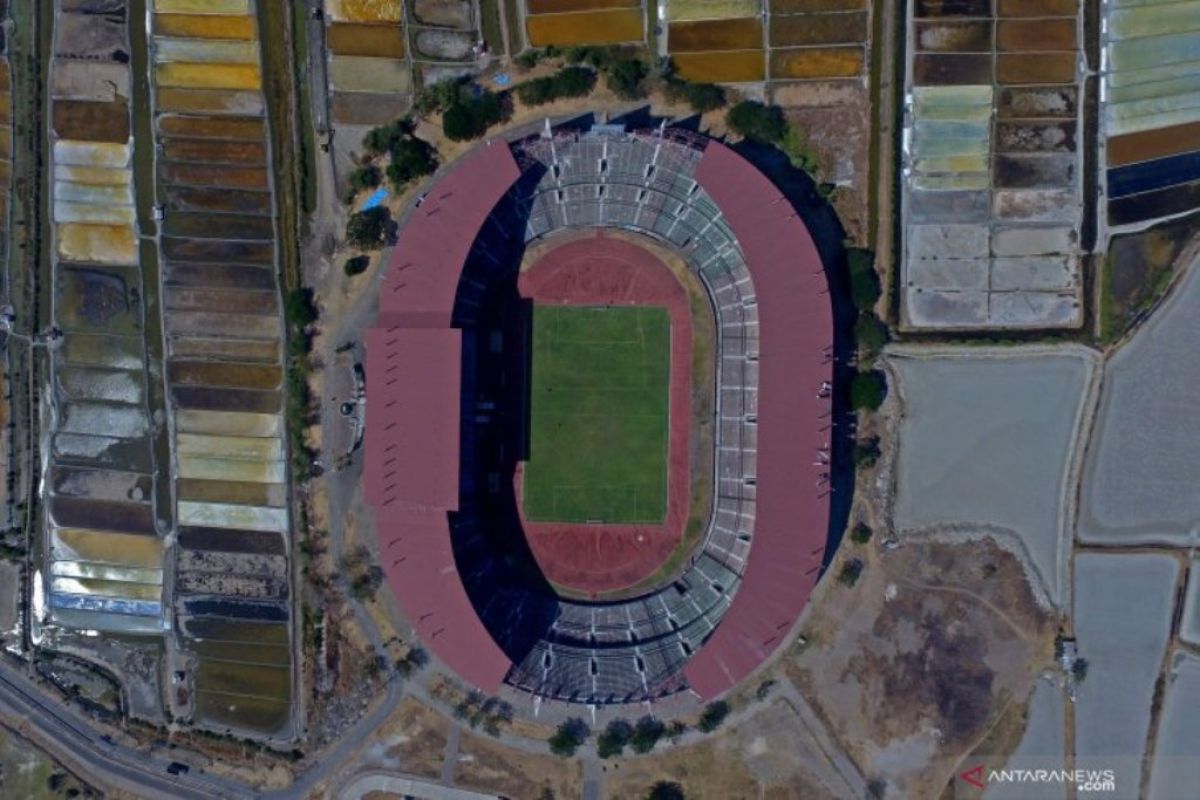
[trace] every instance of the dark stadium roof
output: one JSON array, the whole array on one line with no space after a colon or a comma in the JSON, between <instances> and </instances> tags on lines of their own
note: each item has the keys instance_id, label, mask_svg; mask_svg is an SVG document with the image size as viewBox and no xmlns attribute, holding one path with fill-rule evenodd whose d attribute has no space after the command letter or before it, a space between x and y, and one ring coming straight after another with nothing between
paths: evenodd
<instances>
[{"instance_id":1,"label":"dark stadium roof","mask_svg":"<svg viewBox=\"0 0 1200 800\"><path fill-rule=\"evenodd\" d=\"M497 692L511 664L481 622L466 593L453 556L449 514L458 508L461 359L461 331L449 327L463 264L480 225L520 173L509 149L503 143L479 148L454 168L414 209L391 256L379 304L379 319L366 335L366 376L370 396L364 467L366 500L375 510L381 561L393 593L423 642L464 679L489 693Z\"/></svg>"},{"instance_id":2,"label":"dark stadium roof","mask_svg":"<svg viewBox=\"0 0 1200 800\"><path fill-rule=\"evenodd\" d=\"M804 606L819 575L828 527L828 496L818 486L817 452L828 439L819 421L828 410L828 400L818 396L821 384L831 373L824 350L832 344L832 316L822 264L810 234L793 207L761 172L721 143L711 141L697 167L696 179L716 202L736 236L753 279L759 307L759 357L757 497L753 542L740 590L715 633L684 670L690 686L703 698L718 695L743 679L782 643Z\"/></svg>"}]
</instances>

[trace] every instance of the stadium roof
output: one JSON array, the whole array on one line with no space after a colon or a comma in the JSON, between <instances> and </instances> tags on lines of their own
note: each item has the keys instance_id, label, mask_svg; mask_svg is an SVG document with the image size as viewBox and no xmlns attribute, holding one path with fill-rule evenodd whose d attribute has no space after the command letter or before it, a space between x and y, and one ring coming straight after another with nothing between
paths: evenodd
<instances>
[{"instance_id":1,"label":"stadium roof","mask_svg":"<svg viewBox=\"0 0 1200 800\"><path fill-rule=\"evenodd\" d=\"M500 198L519 177L520 171L507 144L501 141L481 146L462 160L421 199L413 209L389 258L385 280L379 299L379 326L399 325L409 327L449 327L463 266L477 233Z\"/></svg>"},{"instance_id":2,"label":"stadium roof","mask_svg":"<svg viewBox=\"0 0 1200 800\"><path fill-rule=\"evenodd\" d=\"M741 247L758 298L759 346L757 497L753 541L740 590L716 631L683 671L691 687L703 698L721 694L746 677L783 642L806 602L819 575L828 529L828 494L818 486L819 473L828 468L814 465L818 451L829 440L820 421L829 409L829 399L819 397L821 385L831 375L825 350L832 345L832 316L822 264L811 235L791 204L761 172L727 147L715 141L708 144L694 176L719 207Z\"/></svg>"},{"instance_id":3,"label":"stadium roof","mask_svg":"<svg viewBox=\"0 0 1200 800\"><path fill-rule=\"evenodd\" d=\"M482 146L465 158L415 206L390 256L376 324L366 335L366 375L370 397L364 467L366 500L375 510L381 561L393 593L423 642L464 679L489 693L497 692L512 663L493 639L474 610L458 572L452 548L450 513L458 508L460 441L462 346L460 331L450 327L462 267L477 233L494 206L520 174L509 147L500 143Z\"/></svg>"}]
</instances>

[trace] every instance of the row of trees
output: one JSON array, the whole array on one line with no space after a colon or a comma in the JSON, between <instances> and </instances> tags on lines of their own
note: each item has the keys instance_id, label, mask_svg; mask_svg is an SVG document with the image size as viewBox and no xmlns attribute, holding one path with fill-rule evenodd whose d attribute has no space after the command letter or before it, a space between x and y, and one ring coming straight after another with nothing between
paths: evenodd
<instances>
[{"instance_id":1,"label":"row of trees","mask_svg":"<svg viewBox=\"0 0 1200 800\"><path fill-rule=\"evenodd\" d=\"M633 723L619 718L611 721L597 737L597 754L604 759L622 756L627 746L636 754L650 753L664 737L676 743L687 729L686 725L678 721L667 724L647 714ZM575 717L563 721L549 741L550 752L563 757L572 757L591 735L591 729L583 719ZM730 705L724 701L716 701L705 707L697 724L698 731L710 733L720 727L730 712Z\"/></svg>"}]
</instances>

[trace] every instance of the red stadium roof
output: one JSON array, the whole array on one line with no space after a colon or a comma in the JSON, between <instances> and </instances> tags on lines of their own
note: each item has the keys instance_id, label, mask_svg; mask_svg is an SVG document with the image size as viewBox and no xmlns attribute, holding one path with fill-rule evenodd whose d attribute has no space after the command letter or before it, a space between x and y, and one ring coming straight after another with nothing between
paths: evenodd
<instances>
[{"instance_id":1,"label":"red stadium roof","mask_svg":"<svg viewBox=\"0 0 1200 800\"><path fill-rule=\"evenodd\" d=\"M520 171L507 144L500 141L482 146L467 156L433 187L414 208L389 259L385 281L379 298L380 325L401 324L410 327L449 327L460 276L468 253L477 233L500 198L519 177Z\"/></svg>"},{"instance_id":2,"label":"red stadium roof","mask_svg":"<svg viewBox=\"0 0 1200 800\"><path fill-rule=\"evenodd\" d=\"M781 644L806 603L817 579L824 552L828 525L828 493L818 485L819 474L828 467L815 466L818 450L828 441L821 420L829 412L829 400L818 396L831 371L825 351L832 343L832 316L822 264L810 234L790 203L761 172L726 146L710 142L694 175L722 212L740 245L752 278L758 303L759 345L757 496L753 541L740 589L717 629L684 670L689 684L703 698L719 695L746 677Z\"/></svg>"},{"instance_id":3,"label":"red stadium roof","mask_svg":"<svg viewBox=\"0 0 1200 800\"><path fill-rule=\"evenodd\" d=\"M489 693L496 693L512 664L478 618L458 574L452 547L449 513L458 508L462 349L460 331L450 327L461 271L476 234L497 202L520 174L509 148L502 142L478 148L445 176L412 212L392 253L380 298L378 322L366 335L366 373L370 396L364 467L366 500L375 510L381 561L391 589L424 643L465 680Z\"/></svg>"}]
</instances>

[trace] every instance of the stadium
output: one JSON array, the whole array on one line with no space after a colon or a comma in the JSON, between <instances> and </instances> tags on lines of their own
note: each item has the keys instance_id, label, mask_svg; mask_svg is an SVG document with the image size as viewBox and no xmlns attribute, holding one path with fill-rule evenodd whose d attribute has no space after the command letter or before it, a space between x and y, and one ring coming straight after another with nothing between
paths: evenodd
<instances>
[{"instance_id":1,"label":"stadium","mask_svg":"<svg viewBox=\"0 0 1200 800\"><path fill-rule=\"evenodd\" d=\"M825 274L812 238L793 206L753 165L722 143L677 128L631 131L616 125L550 129L539 134L481 145L437 178L402 221L380 291L377 320L366 336L365 498L375 515L380 557L391 590L420 638L460 678L492 695L506 685L548 699L597 705L651 701L686 690L708 700L745 679L786 640L820 575L828 537L833 323Z\"/></svg>"}]
</instances>

